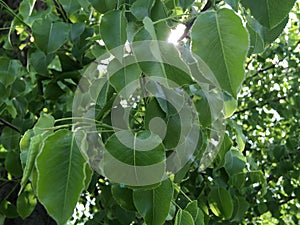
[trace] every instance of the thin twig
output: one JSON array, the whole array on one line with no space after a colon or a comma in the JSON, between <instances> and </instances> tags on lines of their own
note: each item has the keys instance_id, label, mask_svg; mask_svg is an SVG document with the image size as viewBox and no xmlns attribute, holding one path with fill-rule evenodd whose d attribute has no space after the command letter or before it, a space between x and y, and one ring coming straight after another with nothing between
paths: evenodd
<instances>
[{"instance_id":1,"label":"thin twig","mask_svg":"<svg viewBox=\"0 0 300 225\"><path fill-rule=\"evenodd\" d=\"M186 23L186 27L183 34L182 35L178 40L177 42L179 42L186 38L188 36L189 32L193 25L197 17L194 17L194 18ZM202 8L200 12L203 12L208 10L212 5L211 1L209 0L208 0L204 7Z\"/></svg>"},{"instance_id":2,"label":"thin twig","mask_svg":"<svg viewBox=\"0 0 300 225\"><path fill-rule=\"evenodd\" d=\"M5 126L9 127L19 133L21 133L19 128L18 128L12 124L8 122L2 118L0 118L0 122L4 124Z\"/></svg>"}]
</instances>

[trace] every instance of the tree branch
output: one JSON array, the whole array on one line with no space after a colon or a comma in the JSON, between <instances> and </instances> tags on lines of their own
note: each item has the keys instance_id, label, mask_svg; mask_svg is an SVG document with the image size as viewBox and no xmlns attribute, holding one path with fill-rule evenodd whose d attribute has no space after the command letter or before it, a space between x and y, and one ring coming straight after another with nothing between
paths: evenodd
<instances>
[{"instance_id":1,"label":"tree branch","mask_svg":"<svg viewBox=\"0 0 300 225\"><path fill-rule=\"evenodd\" d=\"M179 42L188 37L189 32L193 25L196 19L196 17L191 20L187 22L186 21L186 25L185 23L186 27L183 34L182 35L178 40L177 42ZM202 12L206 11L210 8L211 8L212 5L211 0L208 0L204 7L202 8L200 12Z\"/></svg>"},{"instance_id":2,"label":"tree branch","mask_svg":"<svg viewBox=\"0 0 300 225\"><path fill-rule=\"evenodd\" d=\"M0 122L4 124L2 125L9 127L19 133L21 133L19 129L20 128L18 128L12 124L8 122L2 118L0 118Z\"/></svg>"},{"instance_id":3,"label":"tree branch","mask_svg":"<svg viewBox=\"0 0 300 225\"><path fill-rule=\"evenodd\" d=\"M243 113L252 109L259 108L257 107L261 108L271 103L272 102L276 102L287 98L290 96L281 96L283 97L279 97L274 99L270 101L265 102L262 104L257 104L251 107L240 110L235 112L235 114L238 114Z\"/></svg>"}]
</instances>

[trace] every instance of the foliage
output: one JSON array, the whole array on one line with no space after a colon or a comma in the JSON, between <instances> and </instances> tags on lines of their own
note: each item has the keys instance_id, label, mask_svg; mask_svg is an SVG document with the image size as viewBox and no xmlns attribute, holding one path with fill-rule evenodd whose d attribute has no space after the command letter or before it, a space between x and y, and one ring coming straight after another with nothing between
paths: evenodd
<instances>
[{"instance_id":1,"label":"foliage","mask_svg":"<svg viewBox=\"0 0 300 225\"><path fill-rule=\"evenodd\" d=\"M300 116L299 75L300 3L293 0L225 0L221 1L163 0L26 0L13 2L0 0L0 55L0 163L1 167L0 194L0 224L123 224L144 224L151 225L174 224L192 225L213 224L296 224L300 221L299 208L300 185L299 120ZM161 163L162 167L152 172L154 178L145 176L144 181L159 181L141 185L134 185L115 181L128 175L128 170L116 173L112 159L108 158L108 152L123 163L137 167ZM178 173L169 175L167 179L163 179L166 159L177 147L186 150L196 148L183 163L174 156L174 165L180 167ZM219 141L218 151L211 163L202 167L207 156L205 150L214 144L214 125L224 113L226 129ZM145 90L154 94L126 102L136 106L128 112L120 106L122 102L117 96L130 97L131 91L126 87L137 80L143 95ZM94 100L95 118L74 118L74 102L85 104L90 99ZM179 24L185 24L184 34L179 38L177 49L173 44L160 45L157 41L167 41L170 31ZM130 132L123 128L121 132L115 130L111 116L115 113L128 114ZM98 132L76 133L79 124L89 125L92 120ZM171 86L158 85L158 78L170 80ZM120 138L133 136L133 140L128 147ZM132 44L135 54L118 46ZM134 61L154 56L162 61ZM174 64L163 63L171 54ZM135 182L139 184L139 171L135 171ZM104 68L100 74L97 70L97 62ZM216 114L211 105L221 105ZM86 79L85 74L97 77L93 80ZM106 150L103 157L99 152L103 146ZM214 74L215 80L211 81L207 74ZM106 157L103 165L96 160ZM152 81L143 86L143 82L148 79ZM221 101L213 95L222 96ZM196 107L190 112L191 104ZM196 71L191 75L186 71ZM78 92L83 94L74 98ZM152 144L155 148L147 149Z\"/></svg>"}]
</instances>

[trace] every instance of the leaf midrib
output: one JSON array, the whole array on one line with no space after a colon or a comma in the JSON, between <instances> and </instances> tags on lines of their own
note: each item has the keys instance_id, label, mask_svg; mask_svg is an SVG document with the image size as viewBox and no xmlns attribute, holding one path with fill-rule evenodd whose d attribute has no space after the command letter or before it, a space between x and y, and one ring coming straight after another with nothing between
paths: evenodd
<instances>
[{"instance_id":1,"label":"leaf midrib","mask_svg":"<svg viewBox=\"0 0 300 225\"><path fill-rule=\"evenodd\" d=\"M67 203L66 201L67 199L67 195L69 187L70 176L71 172L72 162L73 151L74 141L74 134L72 134L72 140L70 150L69 159L69 163L67 177L67 181L65 190L64 195L63 212L65 212Z\"/></svg>"},{"instance_id":2,"label":"leaf midrib","mask_svg":"<svg viewBox=\"0 0 300 225\"><path fill-rule=\"evenodd\" d=\"M223 44L223 38L222 38L220 26L218 17L218 13L216 10L215 15L216 22L217 28L217 30L221 47L222 54L224 58L224 62L226 69L226 71L229 77L230 77L229 82L230 87L231 91L234 91L232 85L231 81L232 77L231 76L230 71L227 64L227 58L225 52L225 50Z\"/></svg>"}]
</instances>

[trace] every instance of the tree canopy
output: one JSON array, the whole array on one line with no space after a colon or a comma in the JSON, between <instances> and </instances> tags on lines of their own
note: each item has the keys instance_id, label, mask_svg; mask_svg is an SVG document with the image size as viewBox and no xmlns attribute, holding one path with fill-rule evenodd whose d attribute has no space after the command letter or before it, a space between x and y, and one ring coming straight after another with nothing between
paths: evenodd
<instances>
[{"instance_id":1,"label":"tree canopy","mask_svg":"<svg viewBox=\"0 0 300 225\"><path fill-rule=\"evenodd\" d=\"M298 224L300 220L299 208L300 192L300 88L300 2L294 0L66 0L0 0L0 174L0 225L45 224L127 225L132 224L150 225L259 224ZM171 32L183 26L175 44L168 42Z\"/></svg>"}]
</instances>

